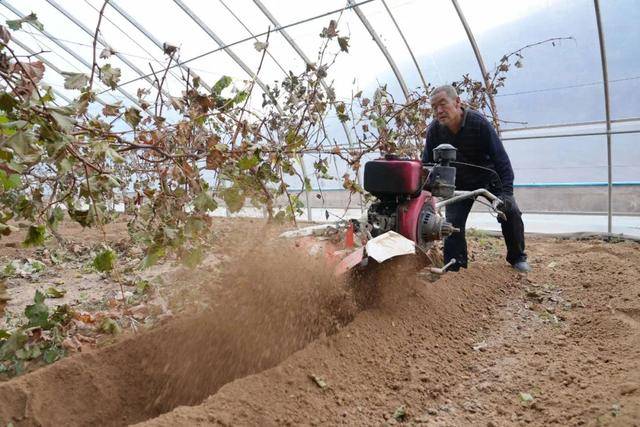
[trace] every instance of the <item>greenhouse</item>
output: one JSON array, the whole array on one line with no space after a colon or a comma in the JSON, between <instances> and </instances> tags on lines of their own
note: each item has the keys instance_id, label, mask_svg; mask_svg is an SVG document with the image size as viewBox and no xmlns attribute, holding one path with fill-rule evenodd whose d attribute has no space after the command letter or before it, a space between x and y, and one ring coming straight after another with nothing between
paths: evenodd
<instances>
[{"instance_id":1,"label":"greenhouse","mask_svg":"<svg viewBox=\"0 0 640 427\"><path fill-rule=\"evenodd\" d=\"M640 0L209 0L0 0L0 425L127 425L142 422L157 425L394 425L634 425L640 422L640 270Z\"/></svg>"}]
</instances>

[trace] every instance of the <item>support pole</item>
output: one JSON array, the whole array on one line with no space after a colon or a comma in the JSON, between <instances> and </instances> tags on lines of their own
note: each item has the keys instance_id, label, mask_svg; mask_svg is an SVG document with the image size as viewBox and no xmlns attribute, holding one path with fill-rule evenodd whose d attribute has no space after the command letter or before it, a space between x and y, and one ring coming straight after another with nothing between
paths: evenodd
<instances>
[{"instance_id":1,"label":"support pole","mask_svg":"<svg viewBox=\"0 0 640 427\"><path fill-rule=\"evenodd\" d=\"M88 63L84 58L71 48L57 39L45 30L40 30L41 33L51 41L86 67L92 70L93 65ZM117 92L118 91L127 98L135 105L144 110L135 97L120 87L116 87ZM0 3L20 18L25 18L25 15L14 7L7 1L0 1Z\"/></svg>"},{"instance_id":2,"label":"support pole","mask_svg":"<svg viewBox=\"0 0 640 427\"><path fill-rule=\"evenodd\" d=\"M606 119L607 140L608 194L608 233L612 233L612 152L611 129L610 104L608 72L605 43L604 36L604 32L602 27L599 0L594 0L594 4L597 24L602 70L604 90L605 111Z\"/></svg>"},{"instance_id":3,"label":"support pole","mask_svg":"<svg viewBox=\"0 0 640 427\"><path fill-rule=\"evenodd\" d=\"M493 119L494 125L499 136L500 134L500 127L497 114L497 110L493 94L493 86L489 80L489 76L479 49L474 36L459 5L457 0L452 0L453 5L465 30L479 66L485 85L486 92L489 99L489 105Z\"/></svg>"},{"instance_id":4,"label":"support pole","mask_svg":"<svg viewBox=\"0 0 640 427\"><path fill-rule=\"evenodd\" d=\"M352 7L354 11L375 42L382 53L385 57L397 79L405 98L409 98L409 91L402 75L391 55L379 36L359 6L355 4L353 0L348 0L348 4Z\"/></svg>"}]
</instances>

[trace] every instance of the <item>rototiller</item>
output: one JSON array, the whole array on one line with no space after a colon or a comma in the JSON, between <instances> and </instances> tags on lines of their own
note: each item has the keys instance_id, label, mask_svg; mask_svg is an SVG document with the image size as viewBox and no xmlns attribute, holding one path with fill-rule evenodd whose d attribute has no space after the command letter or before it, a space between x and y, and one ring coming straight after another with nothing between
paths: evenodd
<instances>
[{"instance_id":1,"label":"rototiller","mask_svg":"<svg viewBox=\"0 0 640 427\"><path fill-rule=\"evenodd\" d=\"M440 211L443 207L465 199L483 197L489 202L490 209L498 215L504 217L500 210L501 200L485 188L472 191L455 191L456 168L450 165L456 161L456 148L447 143L434 148L434 165L424 165L420 160L406 159L392 155L366 162L364 170L364 189L376 198L362 219L309 227L284 233L283 237L297 238L296 244L306 248L312 255L322 251L334 266L336 275L340 275L357 266L366 266L371 258L379 263L393 257L419 252L427 255L435 242L459 231L446 221ZM430 272L440 274L444 273L456 260L452 260L441 268L431 265Z\"/></svg>"}]
</instances>

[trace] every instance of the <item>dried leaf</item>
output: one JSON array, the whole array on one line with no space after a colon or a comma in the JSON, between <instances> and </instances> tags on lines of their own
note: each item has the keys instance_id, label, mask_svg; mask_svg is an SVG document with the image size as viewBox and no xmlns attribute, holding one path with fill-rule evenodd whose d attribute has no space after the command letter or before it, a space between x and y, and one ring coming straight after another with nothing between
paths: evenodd
<instances>
[{"instance_id":1,"label":"dried leaf","mask_svg":"<svg viewBox=\"0 0 640 427\"><path fill-rule=\"evenodd\" d=\"M101 323L99 329L102 332L112 334L114 335L120 333L122 330L119 324L114 320L110 318L105 318Z\"/></svg>"},{"instance_id":2,"label":"dried leaf","mask_svg":"<svg viewBox=\"0 0 640 427\"><path fill-rule=\"evenodd\" d=\"M105 59L109 58L111 56L117 52L111 48L112 47L106 46L101 52L99 56L100 58Z\"/></svg>"},{"instance_id":3,"label":"dried leaf","mask_svg":"<svg viewBox=\"0 0 640 427\"><path fill-rule=\"evenodd\" d=\"M23 62L17 62L12 64L11 71L13 73L18 73L22 75L27 79L36 83L40 82L44 74L45 70L45 66L41 61Z\"/></svg>"},{"instance_id":4,"label":"dried leaf","mask_svg":"<svg viewBox=\"0 0 640 427\"><path fill-rule=\"evenodd\" d=\"M46 297L51 298L63 298L66 293L66 290L61 290L54 287L49 287L46 291L45 293Z\"/></svg>"},{"instance_id":5,"label":"dried leaf","mask_svg":"<svg viewBox=\"0 0 640 427\"><path fill-rule=\"evenodd\" d=\"M62 75L65 77L64 86L67 89L80 89L84 87L88 84L89 78L85 73L62 72Z\"/></svg>"},{"instance_id":6,"label":"dried leaf","mask_svg":"<svg viewBox=\"0 0 640 427\"><path fill-rule=\"evenodd\" d=\"M136 92L136 95L139 100L141 100L145 98L151 92L149 88L138 88Z\"/></svg>"},{"instance_id":7,"label":"dried leaf","mask_svg":"<svg viewBox=\"0 0 640 427\"><path fill-rule=\"evenodd\" d=\"M108 104L104 106L102 111L103 115L108 116L117 116L120 114L121 102L116 103L118 104Z\"/></svg>"},{"instance_id":8,"label":"dried leaf","mask_svg":"<svg viewBox=\"0 0 640 427\"><path fill-rule=\"evenodd\" d=\"M165 42L164 44L163 42L163 52L167 55L171 56L175 54L177 51L179 49L175 46Z\"/></svg>"},{"instance_id":9,"label":"dried leaf","mask_svg":"<svg viewBox=\"0 0 640 427\"><path fill-rule=\"evenodd\" d=\"M338 37L338 43L342 52L348 52L349 44L349 37Z\"/></svg>"},{"instance_id":10,"label":"dried leaf","mask_svg":"<svg viewBox=\"0 0 640 427\"><path fill-rule=\"evenodd\" d=\"M257 41L254 43L254 47L256 51L260 52L264 50L268 47L268 43L263 42L259 41Z\"/></svg>"},{"instance_id":11,"label":"dried leaf","mask_svg":"<svg viewBox=\"0 0 640 427\"><path fill-rule=\"evenodd\" d=\"M90 323L94 323L95 321L94 317L90 314L85 312L74 312L73 314L73 318L81 322L89 324Z\"/></svg>"},{"instance_id":12,"label":"dried leaf","mask_svg":"<svg viewBox=\"0 0 640 427\"><path fill-rule=\"evenodd\" d=\"M134 107L129 107L126 111L124 115L124 118L126 122L132 126L132 128L136 128L142 119L140 110Z\"/></svg>"},{"instance_id":13,"label":"dried leaf","mask_svg":"<svg viewBox=\"0 0 640 427\"><path fill-rule=\"evenodd\" d=\"M121 76L121 70L118 68L112 68L110 64L106 64L100 68L100 80L112 89L116 89L119 80Z\"/></svg>"},{"instance_id":14,"label":"dried leaf","mask_svg":"<svg viewBox=\"0 0 640 427\"><path fill-rule=\"evenodd\" d=\"M324 27L321 33L320 32L320 37L325 38L332 38L338 35L337 26L337 22L334 20L330 20L329 26L325 28Z\"/></svg>"}]
</instances>

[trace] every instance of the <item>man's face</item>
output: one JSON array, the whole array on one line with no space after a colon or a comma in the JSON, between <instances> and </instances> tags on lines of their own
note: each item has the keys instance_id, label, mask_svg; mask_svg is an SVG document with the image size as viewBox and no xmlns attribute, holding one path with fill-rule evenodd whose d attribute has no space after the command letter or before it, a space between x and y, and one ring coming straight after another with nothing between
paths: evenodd
<instances>
[{"instance_id":1,"label":"man's face","mask_svg":"<svg viewBox=\"0 0 640 427\"><path fill-rule=\"evenodd\" d=\"M460 119L462 115L461 104L460 98L452 99L448 96L446 92L443 91L438 93L431 98L431 105L436 119L442 124L449 127L457 123Z\"/></svg>"}]
</instances>

